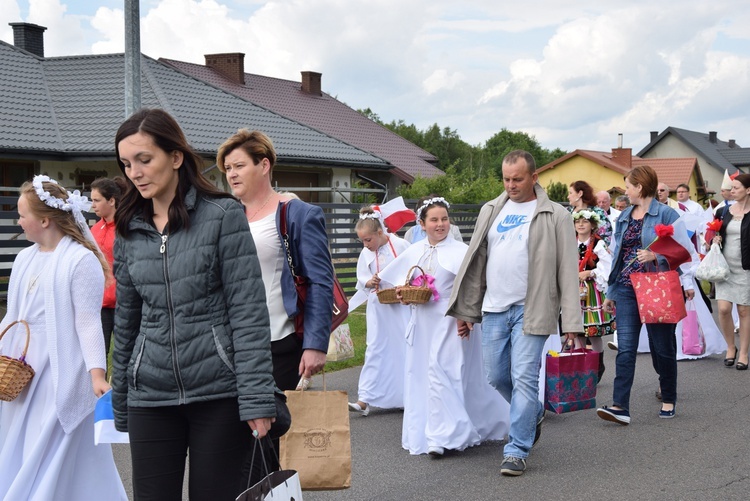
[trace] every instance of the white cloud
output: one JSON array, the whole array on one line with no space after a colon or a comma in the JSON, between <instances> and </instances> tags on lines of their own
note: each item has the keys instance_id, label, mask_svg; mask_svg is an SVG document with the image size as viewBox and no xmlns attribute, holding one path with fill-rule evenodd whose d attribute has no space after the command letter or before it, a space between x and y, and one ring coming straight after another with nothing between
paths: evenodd
<instances>
[{"instance_id":1,"label":"white cloud","mask_svg":"<svg viewBox=\"0 0 750 501\"><path fill-rule=\"evenodd\" d=\"M744 117L750 106L750 56L749 38L750 6L731 0L663 0L633 0L622 5L586 0L522 2L511 3L492 0L466 0L458 4L447 0L231 0L155 0L141 5L141 49L146 55L202 63L204 53L245 52L245 71L296 80L303 69L323 72L323 89L356 108L370 107L386 120L401 119L425 128L435 122L456 129L467 142L480 143L502 128L530 132L546 147L610 149L620 131L639 144L630 144L637 150L648 140L648 132L672 125L699 130L730 128L739 144L750 144L750 125ZM28 21L49 27L45 35L48 55L121 52L123 48L123 12L118 8L101 7L89 18L65 10L66 0L30 0ZM0 38L13 41L7 23L20 19L19 2L0 0Z\"/></svg>"},{"instance_id":2,"label":"white cloud","mask_svg":"<svg viewBox=\"0 0 750 501\"><path fill-rule=\"evenodd\" d=\"M13 44L13 33L12 28L7 24L13 22L20 22L21 20L20 8L15 0L0 0L0 40Z\"/></svg>"},{"instance_id":3,"label":"white cloud","mask_svg":"<svg viewBox=\"0 0 750 501\"><path fill-rule=\"evenodd\" d=\"M464 76L459 72L450 73L444 69L437 69L423 81L422 86L428 96L443 90L450 90L454 88L465 80Z\"/></svg>"}]
</instances>

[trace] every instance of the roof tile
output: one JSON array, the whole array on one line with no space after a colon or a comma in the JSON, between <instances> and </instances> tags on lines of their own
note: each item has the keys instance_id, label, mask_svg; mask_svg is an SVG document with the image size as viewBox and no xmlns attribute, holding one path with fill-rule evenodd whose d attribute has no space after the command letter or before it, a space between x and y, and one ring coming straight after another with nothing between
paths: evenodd
<instances>
[{"instance_id":1,"label":"roof tile","mask_svg":"<svg viewBox=\"0 0 750 501\"><path fill-rule=\"evenodd\" d=\"M387 160L402 172L395 172L403 179L410 182L418 175L429 178L444 173L434 165L438 161L434 156L393 132L365 117L355 110L324 92L321 96L312 95L302 91L300 82L245 73L245 85L241 85L225 77L222 73L207 66L168 59L160 59L185 73L247 100L291 118Z\"/></svg>"}]
</instances>

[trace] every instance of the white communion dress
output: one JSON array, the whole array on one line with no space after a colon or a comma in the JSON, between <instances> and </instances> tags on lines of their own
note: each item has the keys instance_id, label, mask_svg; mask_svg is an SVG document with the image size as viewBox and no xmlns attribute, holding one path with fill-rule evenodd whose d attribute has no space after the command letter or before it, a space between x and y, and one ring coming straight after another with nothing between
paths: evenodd
<instances>
[{"instance_id":1,"label":"white communion dress","mask_svg":"<svg viewBox=\"0 0 750 501\"><path fill-rule=\"evenodd\" d=\"M367 324L365 361L360 374L358 393L358 399L378 408L403 408L404 370L406 343L403 334L409 319L409 308L400 304L381 304L374 289L367 289L365 285L374 275L383 269L410 246L407 241L391 235L388 242L375 252L364 249L360 255L357 268L357 288L368 293L366 319ZM385 289L394 285L381 281L380 288Z\"/></svg>"},{"instance_id":2,"label":"white communion dress","mask_svg":"<svg viewBox=\"0 0 750 501\"><path fill-rule=\"evenodd\" d=\"M500 440L506 436L509 428L509 405L495 389L490 386L484 373L481 340L481 328L477 324L468 340L457 336L456 319L445 316L455 277L468 246L451 238L447 238L432 247L426 239L414 244L404 252L380 274L381 279L402 285L409 267L418 263L427 274L434 277L434 285L439 294L439 300L432 299L424 304L410 306L411 316L405 332L406 344L406 376L404 388L404 413L401 445L412 454L425 454L430 447L441 447L445 449L462 450L488 440Z\"/></svg>"},{"instance_id":3,"label":"white communion dress","mask_svg":"<svg viewBox=\"0 0 750 501\"><path fill-rule=\"evenodd\" d=\"M20 281L20 293L15 298L18 318L26 320L30 324L31 338L26 359L35 371L34 377L14 401L0 403L0 498L6 500L112 500L127 499L109 444L94 446L94 422L93 411L67 434L58 417L56 393L57 382L51 365L50 342L45 319L45 289L55 272L53 253L37 252L22 275L14 278ZM26 337L24 327L17 323L6 334L0 347L2 354L18 358L22 352ZM87 278L84 273L78 273L66 293L72 294L74 308L80 312L80 301L91 301L86 292ZM75 375L92 392L89 373ZM75 329L77 325L65 325L61 321L59 329ZM86 321L101 322L97 315ZM17 318L5 318L4 326ZM94 299L98 308L102 298ZM76 314L76 323L84 319Z\"/></svg>"}]
</instances>

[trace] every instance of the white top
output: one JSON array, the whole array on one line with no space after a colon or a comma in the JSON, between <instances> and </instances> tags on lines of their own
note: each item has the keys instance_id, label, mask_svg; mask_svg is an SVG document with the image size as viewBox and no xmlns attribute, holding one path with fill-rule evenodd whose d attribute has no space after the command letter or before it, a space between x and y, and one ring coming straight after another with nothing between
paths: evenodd
<instances>
[{"instance_id":1,"label":"white top","mask_svg":"<svg viewBox=\"0 0 750 501\"><path fill-rule=\"evenodd\" d=\"M283 267L287 266L286 257L278 237L275 219L276 212L273 212L267 216L255 222L249 222L250 230L255 243L262 274L262 279L265 287L266 301L269 315L271 336L272 341L281 340L294 332L294 324L285 311L282 294L282 289L280 281Z\"/></svg>"},{"instance_id":2,"label":"white top","mask_svg":"<svg viewBox=\"0 0 750 501\"><path fill-rule=\"evenodd\" d=\"M518 203L508 200L489 229L487 237L488 245L487 274L487 287L482 306L482 311L498 313L506 311L513 305L519 305L524 303L528 281L528 240L530 223L537 206L537 199L522 203Z\"/></svg>"},{"instance_id":3,"label":"white top","mask_svg":"<svg viewBox=\"0 0 750 501\"><path fill-rule=\"evenodd\" d=\"M688 212L694 214L699 215L703 213L704 209L700 204L690 199L684 202L680 202L687 208Z\"/></svg>"}]
</instances>

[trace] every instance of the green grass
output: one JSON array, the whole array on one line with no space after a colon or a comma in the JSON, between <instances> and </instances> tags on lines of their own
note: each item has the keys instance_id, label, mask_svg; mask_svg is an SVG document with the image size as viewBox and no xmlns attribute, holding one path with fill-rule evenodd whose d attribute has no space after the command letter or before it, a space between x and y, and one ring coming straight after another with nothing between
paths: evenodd
<instances>
[{"instance_id":1,"label":"green grass","mask_svg":"<svg viewBox=\"0 0 750 501\"><path fill-rule=\"evenodd\" d=\"M355 351L355 355L352 359L336 362L327 362L324 369L328 372L334 372L343 369L363 365L366 346L366 319L365 317L366 305L363 305L350 313L345 322L349 325L350 333Z\"/></svg>"}]
</instances>

